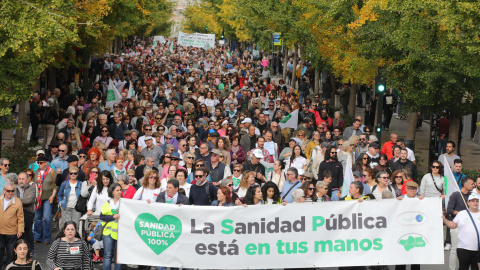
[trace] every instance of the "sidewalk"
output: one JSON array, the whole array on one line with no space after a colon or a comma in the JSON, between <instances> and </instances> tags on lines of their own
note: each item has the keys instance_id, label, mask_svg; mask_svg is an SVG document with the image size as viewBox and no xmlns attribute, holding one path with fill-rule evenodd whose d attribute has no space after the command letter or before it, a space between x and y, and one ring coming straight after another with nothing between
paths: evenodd
<instances>
[{"instance_id":1,"label":"sidewalk","mask_svg":"<svg viewBox=\"0 0 480 270\"><path fill-rule=\"evenodd\" d=\"M427 172L428 168L429 141L430 141L429 135L430 127L429 121L424 121L421 130L416 132L415 147L414 151L415 155L418 159L417 161L418 171ZM478 156L480 156L480 145L473 142L472 138L463 138L461 145L462 160L464 169L476 170L480 169L478 161ZM394 132L398 134L399 138L406 139L407 129L407 120L399 120L395 118L396 114L393 115L389 131L382 130L382 144L390 140L389 138L391 133ZM356 107L356 115L363 115L363 109Z\"/></svg>"}]
</instances>

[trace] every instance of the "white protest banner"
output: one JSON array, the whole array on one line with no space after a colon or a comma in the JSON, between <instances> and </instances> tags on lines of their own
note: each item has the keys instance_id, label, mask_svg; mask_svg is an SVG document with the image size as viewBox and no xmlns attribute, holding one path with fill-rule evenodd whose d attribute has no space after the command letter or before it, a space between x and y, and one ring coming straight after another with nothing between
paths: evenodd
<instances>
[{"instance_id":1,"label":"white protest banner","mask_svg":"<svg viewBox=\"0 0 480 270\"><path fill-rule=\"evenodd\" d=\"M174 205L122 199L120 203L120 213L118 237L118 263L127 264L207 269L247 269L325 267L408 264L444 264L442 212L442 202L440 198L426 198L422 200L414 199L395 200L348 201L296 204L222 207Z\"/></svg>"},{"instance_id":2,"label":"white protest banner","mask_svg":"<svg viewBox=\"0 0 480 270\"><path fill-rule=\"evenodd\" d=\"M281 129L286 128L290 128L297 129L298 125L298 109L295 110L283 118L279 123Z\"/></svg>"},{"instance_id":3,"label":"white protest banner","mask_svg":"<svg viewBox=\"0 0 480 270\"><path fill-rule=\"evenodd\" d=\"M154 48L159 44L165 44L166 40L165 37L161 36L154 36L152 47Z\"/></svg>"},{"instance_id":4,"label":"white protest banner","mask_svg":"<svg viewBox=\"0 0 480 270\"><path fill-rule=\"evenodd\" d=\"M115 86L113 81L110 79L109 81L107 95L106 106L110 106L110 108L113 108L113 106L115 103L119 103L122 99L122 97L116 86Z\"/></svg>"},{"instance_id":5,"label":"white protest banner","mask_svg":"<svg viewBox=\"0 0 480 270\"><path fill-rule=\"evenodd\" d=\"M205 34L197 33L189 34L179 31L178 38L178 45L188 47L188 46L209 49L215 48L215 34Z\"/></svg>"},{"instance_id":6,"label":"white protest banner","mask_svg":"<svg viewBox=\"0 0 480 270\"><path fill-rule=\"evenodd\" d=\"M345 169L343 185L342 186L342 190L341 197L344 197L349 195L349 189L350 185L354 180L354 178L352 170L351 160L349 159L347 159L346 169Z\"/></svg>"}]
</instances>

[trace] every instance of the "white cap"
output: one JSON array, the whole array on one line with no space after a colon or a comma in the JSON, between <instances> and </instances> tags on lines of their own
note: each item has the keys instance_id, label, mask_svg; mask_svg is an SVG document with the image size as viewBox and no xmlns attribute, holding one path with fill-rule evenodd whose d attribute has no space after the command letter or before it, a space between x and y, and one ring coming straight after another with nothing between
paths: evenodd
<instances>
[{"instance_id":1,"label":"white cap","mask_svg":"<svg viewBox=\"0 0 480 270\"><path fill-rule=\"evenodd\" d=\"M38 150L36 153L36 155L42 154L46 155L45 154L44 150Z\"/></svg>"},{"instance_id":2,"label":"white cap","mask_svg":"<svg viewBox=\"0 0 480 270\"><path fill-rule=\"evenodd\" d=\"M245 118L244 119L241 123L241 124L248 123L252 123L252 122L251 118L247 118L249 117Z\"/></svg>"},{"instance_id":3,"label":"white cap","mask_svg":"<svg viewBox=\"0 0 480 270\"><path fill-rule=\"evenodd\" d=\"M264 158L264 157L261 150L260 149L256 149L252 152L252 156L255 156L257 158Z\"/></svg>"},{"instance_id":4,"label":"white cap","mask_svg":"<svg viewBox=\"0 0 480 270\"><path fill-rule=\"evenodd\" d=\"M479 195L475 193L471 193L468 198L468 201L475 199L479 200L480 199Z\"/></svg>"}]
</instances>

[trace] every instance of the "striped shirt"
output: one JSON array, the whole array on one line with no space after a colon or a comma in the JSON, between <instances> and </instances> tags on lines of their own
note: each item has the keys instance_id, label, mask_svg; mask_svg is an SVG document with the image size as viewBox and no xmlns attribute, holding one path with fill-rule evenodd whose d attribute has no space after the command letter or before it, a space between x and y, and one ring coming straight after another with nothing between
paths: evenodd
<instances>
[{"instance_id":1,"label":"striped shirt","mask_svg":"<svg viewBox=\"0 0 480 270\"><path fill-rule=\"evenodd\" d=\"M18 264L14 262L10 263L6 268L5 270L31 270L33 269L38 270L42 270L42 268L39 262L35 260L25 264ZM33 266L33 265L35 265L34 269Z\"/></svg>"},{"instance_id":2,"label":"striped shirt","mask_svg":"<svg viewBox=\"0 0 480 270\"><path fill-rule=\"evenodd\" d=\"M51 247L47 256L47 264L50 269L53 269L60 266L63 270L90 269L90 260L89 251L87 245L83 240L79 239L71 243L65 241L61 239L57 239L52 243Z\"/></svg>"}]
</instances>

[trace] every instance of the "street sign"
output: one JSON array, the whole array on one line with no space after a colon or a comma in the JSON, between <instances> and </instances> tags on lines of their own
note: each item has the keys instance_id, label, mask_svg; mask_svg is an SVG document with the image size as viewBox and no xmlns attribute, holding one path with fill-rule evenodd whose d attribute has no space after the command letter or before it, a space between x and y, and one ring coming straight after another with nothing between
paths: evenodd
<instances>
[{"instance_id":1,"label":"street sign","mask_svg":"<svg viewBox=\"0 0 480 270\"><path fill-rule=\"evenodd\" d=\"M282 45L281 40L281 33L273 33L273 41L274 45L278 45L280 46Z\"/></svg>"}]
</instances>

